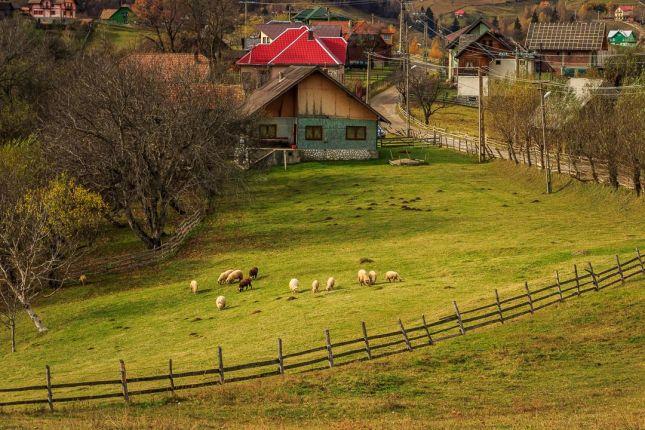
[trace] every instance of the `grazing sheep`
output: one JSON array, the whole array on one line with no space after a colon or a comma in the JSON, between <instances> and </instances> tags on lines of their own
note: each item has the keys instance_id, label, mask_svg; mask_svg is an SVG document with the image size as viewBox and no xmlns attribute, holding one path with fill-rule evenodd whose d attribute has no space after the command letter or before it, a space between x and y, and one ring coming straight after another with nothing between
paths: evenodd
<instances>
[{"instance_id":1,"label":"grazing sheep","mask_svg":"<svg viewBox=\"0 0 645 430\"><path fill-rule=\"evenodd\" d=\"M330 291L334 288L335 284L335 278L331 277L329 277L326 284L326 291Z\"/></svg>"},{"instance_id":2,"label":"grazing sheep","mask_svg":"<svg viewBox=\"0 0 645 430\"><path fill-rule=\"evenodd\" d=\"M359 285L363 286L364 285L370 285L370 279L368 273L363 269L362 269L358 271L358 281Z\"/></svg>"},{"instance_id":3,"label":"grazing sheep","mask_svg":"<svg viewBox=\"0 0 645 430\"><path fill-rule=\"evenodd\" d=\"M292 293L297 293L299 285L299 283L298 279L294 278L292 279L291 279L289 283L289 287Z\"/></svg>"},{"instance_id":4,"label":"grazing sheep","mask_svg":"<svg viewBox=\"0 0 645 430\"><path fill-rule=\"evenodd\" d=\"M190 283L190 287L193 294L196 294L198 290L197 280L192 280Z\"/></svg>"},{"instance_id":5,"label":"grazing sheep","mask_svg":"<svg viewBox=\"0 0 645 430\"><path fill-rule=\"evenodd\" d=\"M241 292L246 289L251 288L252 288L252 282L251 278L248 278L241 280L238 286L238 291Z\"/></svg>"},{"instance_id":6,"label":"grazing sheep","mask_svg":"<svg viewBox=\"0 0 645 430\"><path fill-rule=\"evenodd\" d=\"M402 280L399 274L395 271L387 271L385 275L385 277L389 283L390 282L402 281Z\"/></svg>"},{"instance_id":7,"label":"grazing sheep","mask_svg":"<svg viewBox=\"0 0 645 430\"><path fill-rule=\"evenodd\" d=\"M370 280L370 284L373 285L376 283L377 275L377 273L373 270L368 273L368 275Z\"/></svg>"},{"instance_id":8,"label":"grazing sheep","mask_svg":"<svg viewBox=\"0 0 645 430\"><path fill-rule=\"evenodd\" d=\"M218 296L216 300L216 305L219 310L223 310L226 306L226 300L224 296Z\"/></svg>"},{"instance_id":9,"label":"grazing sheep","mask_svg":"<svg viewBox=\"0 0 645 430\"><path fill-rule=\"evenodd\" d=\"M85 274L81 274L79 278L79 281L83 286L87 280L87 276Z\"/></svg>"},{"instance_id":10,"label":"grazing sheep","mask_svg":"<svg viewBox=\"0 0 645 430\"><path fill-rule=\"evenodd\" d=\"M249 277L252 279L257 279L258 274L259 270L258 267L254 267L250 269L249 273Z\"/></svg>"},{"instance_id":11,"label":"grazing sheep","mask_svg":"<svg viewBox=\"0 0 645 430\"><path fill-rule=\"evenodd\" d=\"M226 283L229 284L233 283L237 281L241 281L243 278L243 274L242 270L237 269L230 273L226 279Z\"/></svg>"},{"instance_id":12,"label":"grazing sheep","mask_svg":"<svg viewBox=\"0 0 645 430\"><path fill-rule=\"evenodd\" d=\"M312 283L312 293L314 293L314 294L318 292L320 284L318 280L314 280Z\"/></svg>"},{"instance_id":13,"label":"grazing sheep","mask_svg":"<svg viewBox=\"0 0 645 430\"><path fill-rule=\"evenodd\" d=\"M226 281L228 276L235 270L231 269L230 269L225 271L220 274L218 280L218 284L224 284Z\"/></svg>"}]
</instances>

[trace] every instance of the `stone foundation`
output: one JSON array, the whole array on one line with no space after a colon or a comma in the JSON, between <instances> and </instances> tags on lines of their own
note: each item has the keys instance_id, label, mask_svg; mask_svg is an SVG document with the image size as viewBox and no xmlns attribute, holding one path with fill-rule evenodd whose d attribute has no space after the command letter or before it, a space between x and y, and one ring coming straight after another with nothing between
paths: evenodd
<instances>
[{"instance_id":1,"label":"stone foundation","mask_svg":"<svg viewBox=\"0 0 645 430\"><path fill-rule=\"evenodd\" d=\"M355 160L362 160L377 159L379 155L377 150L359 149L299 149L298 151L300 154L302 161L332 161Z\"/></svg>"}]
</instances>

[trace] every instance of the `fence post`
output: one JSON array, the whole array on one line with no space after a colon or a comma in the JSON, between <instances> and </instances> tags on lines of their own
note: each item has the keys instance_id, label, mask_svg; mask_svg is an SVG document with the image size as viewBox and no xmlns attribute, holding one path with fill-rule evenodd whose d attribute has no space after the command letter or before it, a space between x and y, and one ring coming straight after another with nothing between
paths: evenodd
<instances>
[{"instance_id":1,"label":"fence post","mask_svg":"<svg viewBox=\"0 0 645 430\"><path fill-rule=\"evenodd\" d=\"M559 273L556 269L555 273L557 285L559 296L559 301L562 302L563 300L563 296L562 292L560 279L559 277Z\"/></svg>"},{"instance_id":2,"label":"fence post","mask_svg":"<svg viewBox=\"0 0 645 430\"><path fill-rule=\"evenodd\" d=\"M639 262L641 266L641 270L644 274L645 272L645 266L643 260L641 256L640 251L637 247L636 249L636 252Z\"/></svg>"},{"instance_id":3,"label":"fence post","mask_svg":"<svg viewBox=\"0 0 645 430\"><path fill-rule=\"evenodd\" d=\"M579 296L581 295L579 278L578 273L577 265L575 264L574 264L575 282L576 282L577 294Z\"/></svg>"},{"instance_id":4,"label":"fence post","mask_svg":"<svg viewBox=\"0 0 645 430\"><path fill-rule=\"evenodd\" d=\"M47 399L50 411L54 412L53 411L53 396L52 392L51 375L50 366L46 364L45 368L46 372L46 379L47 395Z\"/></svg>"},{"instance_id":5,"label":"fence post","mask_svg":"<svg viewBox=\"0 0 645 430\"><path fill-rule=\"evenodd\" d=\"M502 309L499 296L498 291L499 290L495 289L496 302L499 315L501 324L504 324L504 320L503 316Z\"/></svg>"},{"instance_id":6,"label":"fence post","mask_svg":"<svg viewBox=\"0 0 645 430\"><path fill-rule=\"evenodd\" d=\"M224 384L225 381L224 376L223 352L221 346L217 346L218 352L218 368L220 383Z\"/></svg>"},{"instance_id":7,"label":"fence post","mask_svg":"<svg viewBox=\"0 0 645 430\"><path fill-rule=\"evenodd\" d=\"M279 372L280 374L284 374L283 350L283 348L282 339L280 338L279 337L277 341L278 345L278 362Z\"/></svg>"},{"instance_id":8,"label":"fence post","mask_svg":"<svg viewBox=\"0 0 645 430\"><path fill-rule=\"evenodd\" d=\"M618 255L615 255L617 266L620 275L621 281L621 283L624 283L624 274L622 270L622 268Z\"/></svg>"},{"instance_id":9,"label":"fence post","mask_svg":"<svg viewBox=\"0 0 645 430\"><path fill-rule=\"evenodd\" d=\"M175 387L173 371L173 363L172 359L169 359L168 363L169 369L169 380L170 386L173 396L175 395Z\"/></svg>"},{"instance_id":10,"label":"fence post","mask_svg":"<svg viewBox=\"0 0 645 430\"><path fill-rule=\"evenodd\" d=\"M328 359L330 368L334 367L334 360L331 342L330 337L329 329L325 329L324 333L325 333L326 346L328 353Z\"/></svg>"},{"instance_id":11,"label":"fence post","mask_svg":"<svg viewBox=\"0 0 645 430\"><path fill-rule=\"evenodd\" d=\"M428 337L429 343L431 345L435 344L431 336L429 329L428 330L426 319L424 314L423 313L422 318L423 326L425 330Z\"/></svg>"},{"instance_id":12,"label":"fence post","mask_svg":"<svg viewBox=\"0 0 645 430\"><path fill-rule=\"evenodd\" d=\"M412 347L402 322L400 318L398 321L406 346L409 351L412 351Z\"/></svg>"},{"instance_id":13,"label":"fence post","mask_svg":"<svg viewBox=\"0 0 645 430\"><path fill-rule=\"evenodd\" d=\"M130 402L129 393L128 395L127 376L126 369L124 361L121 359L119 360L120 366L120 375L121 379L122 391L125 402L129 404Z\"/></svg>"},{"instance_id":14,"label":"fence post","mask_svg":"<svg viewBox=\"0 0 645 430\"><path fill-rule=\"evenodd\" d=\"M465 330L463 325L462 318L457 305L456 301L453 300L453 304L456 314L458 321L460 331L463 336L465 334Z\"/></svg>"},{"instance_id":15,"label":"fence post","mask_svg":"<svg viewBox=\"0 0 645 430\"><path fill-rule=\"evenodd\" d=\"M596 291L600 290L599 289L599 287L596 276L593 269L591 262L588 262L589 270L590 275L591 273L593 283Z\"/></svg>"},{"instance_id":16,"label":"fence post","mask_svg":"<svg viewBox=\"0 0 645 430\"><path fill-rule=\"evenodd\" d=\"M530 307L530 311L532 315L534 312L533 302L528 284L528 282L525 282L525 287L527 294L528 302Z\"/></svg>"},{"instance_id":17,"label":"fence post","mask_svg":"<svg viewBox=\"0 0 645 430\"><path fill-rule=\"evenodd\" d=\"M370 360L372 359L371 351L369 343L369 341L367 333L366 325L364 321L361 322L363 336L367 355Z\"/></svg>"}]
</instances>

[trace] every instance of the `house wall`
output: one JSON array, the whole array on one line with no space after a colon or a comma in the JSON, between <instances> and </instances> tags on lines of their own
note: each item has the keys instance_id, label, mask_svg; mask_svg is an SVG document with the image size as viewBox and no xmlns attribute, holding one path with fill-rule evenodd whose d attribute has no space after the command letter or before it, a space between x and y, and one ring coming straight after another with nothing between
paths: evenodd
<instances>
[{"instance_id":1,"label":"house wall","mask_svg":"<svg viewBox=\"0 0 645 430\"><path fill-rule=\"evenodd\" d=\"M458 76L457 82L458 96L465 97L479 97L479 87L478 76ZM482 77L484 95L487 96L488 94L488 79L487 75Z\"/></svg>"},{"instance_id":2,"label":"house wall","mask_svg":"<svg viewBox=\"0 0 645 430\"><path fill-rule=\"evenodd\" d=\"M122 7L116 11L110 19L109 21L114 22L120 24L127 24L131 22L133 14L129 8Z\"/></svg>"},{"instance_id":3,"label":"house wall","mask_svg":"<svg viewBox=\"0 0 645 430\"><path fill-rule=\"evenodd\" d=\"M560 73L562 68L584 68L601 66L603 57L602 52L596 51L544 51L540 53L543 64L542 71L548 71L549 68L558 73Z\"/></svg>"},{"instance_id":4,"label":"house wall","mask_svg":"<svg viewBox=\"0 0 645 430\"><path fill-rule=\"evenodd\" d=\"M298 86L298 115L307 116L326 116L340 118L377 120L375 114L366 107L351 97L344 91L324 77L317 74L314 74L302 82Z\"/></svg>"}]
</instances>

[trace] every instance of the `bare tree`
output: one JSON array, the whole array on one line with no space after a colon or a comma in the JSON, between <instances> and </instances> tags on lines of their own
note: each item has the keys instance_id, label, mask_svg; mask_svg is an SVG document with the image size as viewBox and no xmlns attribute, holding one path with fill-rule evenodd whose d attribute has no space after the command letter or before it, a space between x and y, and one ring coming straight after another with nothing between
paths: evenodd
<instances>
[{"instance_id":1,"label":"bare tree","mask_svg":"<svg viewBox=\"0 0 645 430\"><path fill-rule=\"evenodd\" d=\"M506 80L492 80L489 89L489 95L485 100L487 113L490 115L490 127L501 136L507 145L507 149L510 159L514 160L517 165L519 162L515 153L514 147L517 137L517 111L515 107L517 100L514 96L513 85L510 81Z\"/></svg>"},{"instance_id":2,"label":"bare tree","mask_svg":"<svg viewBox=\"0 0 645 430\"><path fill-rule=\"evenodd\" d=\"M248 121L240 112L241 101L235 99L234 93L223 91L218 86L207 83L188 71L180 74L152 73L132 62L103 57L87 57L84 62L76 64L72 72L77 85L58 94L59 104L52 116L51 127L46 127L48 156L59 169L76 176L82 184L101 195L123 213L130 228L149 248L160 247L168 220L168 209L193 199L204 199L214 195L231 179L235 169L230 161L234 147Z\"/></svg>"},{"instance_id":3,"label":"bare tree","mask_svg":"<svg viewBox=\"0 0 645 430\"><path fill-rule=\"evenodd\" d=\"M133 10L137 17L138 23L153 32L155 36L145 36L150 40L155 43L158 49L165 52L176 52L178 37L185 27L189 18L188 11L184 0L136 0L133 6Z\"/></svg>"},{"instance_id":4,"label":"bare tree","mask_svg":"<svg viewBox=\"0 0 645 430\"><path fill-rule=\"evenodd\" d=\"M190 32L196 41L196 44L200 51L205 54L215 63L221 61L223 56L223 51L227 48L224 40L226 35L233 30L239 19L239 3L232 0L186 0L186 6L190 14Z\"/></svg>"},{"instance_id":5,"label":"bare tree","mask_svg":"<svg viewBox=\"0 0 645 430\"><path fill-rule=\"evenodd\" d=\"M0 283L0 323L8 328L10 335L11 351L16 352L16 318L20 308L20 304L12 292L6 284Z\"/></svg>"},{"instance_id":6,"label":"bare tree","mask_svg":"<svg viewBox=\"0 0 645 430\"><path fill-rule=\"evenodd\" d=\"M632 181L636 194L640 195L642 191L641 179L643 170L645 170L645 122L645 91L642 87L635 89L623 90L617 99L614 126L616 127L617 145L621 162L625 164L631 174Z\"/></svg>"},{"instance_id":7,"label":"bare tree","mask_svg":"<svg viewBox=\"0 0 645 430\"><path fill-rule=\"evenodd\" d=\"M425 70L419 69L413 69L409 71L409 81L410 101L422 109L424 117L424 123L428 126L431 115L447 106L444 100L440 104L437 100L443 91L441 81L438 75L434 73L429 73Z\"/></svg>"}]
</instances>

